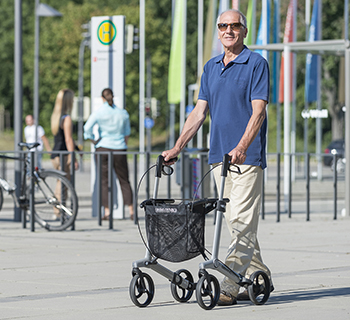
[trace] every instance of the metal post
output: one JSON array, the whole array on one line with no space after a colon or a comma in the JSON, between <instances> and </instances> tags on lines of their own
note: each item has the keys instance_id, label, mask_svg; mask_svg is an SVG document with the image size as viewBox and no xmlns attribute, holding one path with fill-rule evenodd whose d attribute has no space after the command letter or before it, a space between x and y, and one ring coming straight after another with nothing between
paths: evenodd
<instances>
[{"instance_id":1,"label":"metal post","mask_svg":"<svg viewBox=\"0 0 350 320\"><path fill-rule=\"evenodd\" d=\"M109 215L110 213L109 220L109 229L113 229L113 153L111 150L108 155L108 191L109 197L108 196Z\"/></svg>"},{"instance_id":2,"label":"metal post","mask_svg":"<svg viewBox=\"0 0 350 320\"><path fill-rule=\"evenodd\" d=\"M40 25L40 20L38 12L39 8L39 0L35 0L35 32L34 59L34 99L33 103L34 109L33 111L34 123L36 129L35 132L35 141L38 141L37 133L37 129L39 121L39 45L40 41L39 39L40 33L39 35Z\"/></svg>"},{"instance_id":3,"label":"metal post","mask_svg":"<svg viewBox=\"0 0 350 320\"><path fill-rule=\"evenodd\" d=\"M181 82L183 87L182 90L182 94L180 104L180 132L182 131L185 121L185 116L186 94L186 31L187 33L186 22L182 27L182 61L181 66L182 64L181 77ZM187 0L182 0L183 10L183 21L187 22Z\"/></svg>"},{"instance_id":4,"label":"metal post","mask_svg":"<svg viewBox=\"0 0 350 320\"><path fill-rule=\"evenodd\" d=\"M277 155L277 178L276 189L277 187L276 197L277 203L276 202L277 209L276 207L277 221L275 222L280 222L280 178L281 180L280 173L280 169L281 155L279 152Z\"/></svg>"},{"instance_id":5,"label":"metal post","mask_svg":"<svg viewBox=\"0 0 350 320\"><path fill-rule=\"evenodd\" d=\"M291 211L292 193L292 168L294 168L294 166L292 160L292 154L290 154L289 157L289 172L288 187L289 191L288 192L289 196L288 201L288 217L291 218Z\"/></svg>"},{"instance_id":6,"label":"metal post","mask_svg":"<svg viewBox=\"0 0 350 320\"><path fill-rule=\"evenodd\" d=\"M133 156L134 172L134 194L133 192L134 199L133 203L134 213L134 224L137 224L138 220L138 208L137 204L138 198L138 187L137 166L137 155L136 152Z\"/></svg>"},{"instance_id":7,"label":"metal post","mask_svg":"<svg viewBox=\"0 0 350 320\"><path fill-rule=\"evenodd\" d=\"M306 215L307 213L306 221L309 221L310 219L310 155L308 152L306 155L306 193Z\"/></svg>"},{"instance_id":8,"label":"metal post","mask_svg":"<svg viewBox=\"0 0 350 320\"><path fill-rule=\"evenodd\" d=\"M84 66L84 50L87 43L85 39L81 42L81 43L79 51L79 75L78 84L79 90L78 88L79 93L78 102L78 142L79 146L83 146L83 132L84 116L83 118L84 112L84 107L83 98L84 100L83 84L84 78L83 80ZM84 171L83 166L83 160L81 156L80 158L80 172Z\"/></svg>"},{"instance_id":9,"label":"metal post","mask_svg":"<svg viewBox=\"0 0 350 320\"><path fill-rule=\"evenodd\" d=\"M74 189L75 187L75 162L76 158L75 155L75 151L71 152L71 160L70 177L70 181ZM72 225L71 230L75 230L75 221Z\"/></svg>"},{"instance_id":10,"label":"metal post","mask_svg":"<svg viewBox=\"0 0 350 320\"><path fill-rule=\"evenodd\" d=\"M350 91L345 89L345 104L346 108L345 117L345 144L346 146L345 151L347 162L346 160L345 181L345 196L345 201L346 215L350 217L350 197L348 196L350 193ZM350 85L350 48L349 43L345 51L345 85L348 89Z\"/></svg>"},{"instance_id":11,"label":"metal post","mask_svg":"<svg viewBox=\"0 0 350 320\"><path fill-rule=\"evenodd\" d=\"M35 153L33 152L29 152L30 154L30 200L30 210L31 214L30 215L30 219L31 231L34 232L35 230L35 222L34 203L35 199L34 180L34 159Z\"/></svg>"},{"instance_id":12,"label":"metal post","mask_svg":"<svg viewBox=\"0 0 350 320\"><path fill-rule=\"evenodd\" d=\"M149 199L150 197L150 176L151 175L147 174L146 179L146 199ZM150 166L150 154L151 153L147 152L146 157L146 164L147 170Z\"/></svg>"},{"instance_id":13,"label":"metal post","mask_svg":"<svg viewBox=\"0 0 350 320\"><path fill-rule=\"evenodd\" d=\"M289 181L289 159L288 155L290 152L290 93L290 76L288 71L290 70L290 62L291 64L290 57L291 49L288 45L284 45L284 71L285 69L284 78L284 177L285 181ZM284 192L285 208L289 198L288 189L288 185L286 182L284 185Z\"/></svg>"},{"instance_id":14,"label":"metal post","mask_svg":"<svg viewBox=\"0 0 350 320\"><path fill-rule=\"evenodd\" d=\"M22 60L22 0L16 0L15 3L15 55L14 60L15 64L14 79L15 77L14 86L14 129L15 133L14 140L14 151L20 151L21 149L17 144L22 141L22 135L23 137L22 128L23 102L23 91L22 68L23 63ZM18 187L21 183L22 177L21 167L22 165L20 161L15 161L15 183ZM21 221L21 209L16 207L15 206L14 213L14 221ZM16 192L16 196L19 197L20 195L20 188L17 188Z\"/></svg>"},{"instance_id":15,"label":"metal post","mask_svg":"<svg viewBox=\"0 0 350 320\"><path fill-rule=\"evenodd\" d=\"M338 158L336 154L334 154L333 157L334 168L333 173L333 208L334 215L333 217L335 221L337 218L337 164Z\"/></svg>"},{"instance_id":16,"label":"metal post","mask_svg":"<svg viewBox=\"0 0 350 320\"><path fill-rule=\"evenodd\" d=\"M145 119L145 0L140 0L140 8L139 37L140 41L139 54L139 152L144 154L145 150L145 127L144 123ZM140 171L144 173L144 157L141 153L140 160Z\"/></svg>"},{"instance_id":17,"label":"metal post","mask_svg":"<svg viewBox=\"0 0 350 320\"><path fill-rule=\"evenodd\" d=\"M101 181L101 171L102 173L101 166L101 160L102 156L100 152L97 152L97 164L96 162L97 168L96 172L97 186L97 199L98 217L98 225L100 226L102 225L101 208L101 198L102 194Z\"/></svg>"}]
</instances>

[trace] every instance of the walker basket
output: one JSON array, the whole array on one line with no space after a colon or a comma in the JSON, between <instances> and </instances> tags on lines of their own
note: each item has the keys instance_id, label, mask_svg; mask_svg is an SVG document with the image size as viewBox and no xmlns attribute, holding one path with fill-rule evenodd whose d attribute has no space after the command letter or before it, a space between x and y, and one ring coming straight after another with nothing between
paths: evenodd
<instances>
[{"instance_id":1,"label":"walker basket","mask_svg":"<svg viewBox=\"0 0 350 320\"><path fill-rule=\"evenodd\" d=\"M148 241L148 248L155 257L172 262L179 262L191 259L201 254L204 255L204 238L205 214L215 208L217 202L211 202L208 206L208 201L202 200L192 203L171 204L175 201L171 199L150 199L143 202L141 205L145 210L146 229Z\"/></svg>"}]
</instances>

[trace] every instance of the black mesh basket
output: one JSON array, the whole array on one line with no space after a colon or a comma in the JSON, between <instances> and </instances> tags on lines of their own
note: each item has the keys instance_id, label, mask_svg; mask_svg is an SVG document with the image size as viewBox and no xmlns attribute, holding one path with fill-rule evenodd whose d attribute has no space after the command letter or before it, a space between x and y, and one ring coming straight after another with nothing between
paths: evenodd
<instances>
[{"instance_id":1,"label":"black mesh basket","mask_svg":"<svg viewBox=\"0 0 350 320\"><path fill-rule=\"evenodd\" d=\"M163 202L148 200L144 205L146 220L146 229L149 249L155 257L172 262L179 262L191 259L201 254L204 254L204 233L206 208L203 204L193 206L191 203L187 204L182 203L178 204L171 204Z\"/></svg>"}]
</instances>

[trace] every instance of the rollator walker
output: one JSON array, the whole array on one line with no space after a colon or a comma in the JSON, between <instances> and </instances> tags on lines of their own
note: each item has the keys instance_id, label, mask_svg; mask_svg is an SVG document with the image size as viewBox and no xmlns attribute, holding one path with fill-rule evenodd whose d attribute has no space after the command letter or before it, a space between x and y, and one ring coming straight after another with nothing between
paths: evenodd
<instances>
[{"instance_id":1,"label":"rollator walker","mask_svg":"<svg viewBox=\"0 0 350 320\"><path fill-rule=\"evenodd\" d=\"M248 290L250 300L257 305L262 305L266 303L270 294L270 281L266 273L262 271L257 271L252 274L249 279L233 271L218 258L223 216L226 208L226 203L230 200L223 198L227 170L240 174L239 167L229 164L230 156L226 154L222 161L221 184L219 198L207 198L194 201L183 201L176 205L174 199L157 199L159 184L162 174L168 175L173 173L173 169L164 162L164 158L160 155L157 160L153 198L143 201L139 206L145 210L147 241L145 258L133 262L132 279L129 288L130 298L137 307L146 307L152 302L155 292L154 283L150 275L142 271L141 268L148 268L158 273L170 281L171 292L175 300L179 302L187 302L192 296L195 290L197 302L202 309L209 310L215 307L220 297L220 284L216 277L208 272L209 269L215 270ZM199 281L195 283L191 273L185 269L180 269L176 271L172 271L162 265L157 261L161 259L172 262L182 262L193 258L201 254L205 260L199 264ZM204 236L205 214L217 208L211 260L205 255ZM239 171L232 171L232 165Z\"/></svg>"}]
</instances>

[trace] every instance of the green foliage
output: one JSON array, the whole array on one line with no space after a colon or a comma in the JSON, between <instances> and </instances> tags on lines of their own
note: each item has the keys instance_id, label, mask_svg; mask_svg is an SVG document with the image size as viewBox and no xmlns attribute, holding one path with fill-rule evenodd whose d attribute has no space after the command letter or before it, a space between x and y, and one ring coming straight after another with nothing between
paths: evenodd
<instances>
[{"instance_id":1,"label":"green foliage","mask_svg":"<svg viewBox=\"0 0 350 320\"><path fill-rule=\"evenodd\" d=\"M139 0L48 0L42 1L63 13L63 17L40 17L40 123L50 136L50 118L57 92L63 88L70 88L78 94L78 81L79 49L83 32L81 25L88 22L92 16L107 15L125 15L127 24L139 25ZM167 0L146 0L146 59L150 59L152 82L152 96L160 100L161 114L156 120L154 132L160 137L167 128L169 110L167 94L168 66L171 42L171 2ZM11 114L13 119L14 85L14 0L1 0L0 5L0 39L2 46L0 53L0 101ZM23 29L23 116L33 111L34 45L34 0L30 1L22 1ZM139 125L139 51L135 49L132 54L126 55L126 107L130 115L133 137L137 137ZM188 0L187 22L187 55L186 86L197 82L197 1ZM323 39L342 39L343 19L343 1L323 0ZM328 72L329 77L323 79L322 87L323 97L323 107L331 109L336 107L329 105L329 98L338 85L339 57L331 56L323 56L323 70ZM300 54L297 59L297 131L298 147L302 148L303 130L303 120L300 116L304 106L305 55ZM276 106L269 105L269 151L274 152L276 143ZM305 41L305 2L298 2L298 41ZM84 95L90 96L90 52L87 48L85 52L84 73ZM285 18L289 1L281 1L281 26L280 41L283 41ZM323 120L323 128L326 139L331 139L331 135L326 133L331 130L330 119ZM310 145L314 143L315 121L309 120ZM257 1L256 27L258 29L262 2ZM249 0L240 0L241 11L246 12ZM205 0L205 13L210 0ZM272 18L270 29L272 33Z\"/></svg>"}]
</instances>

